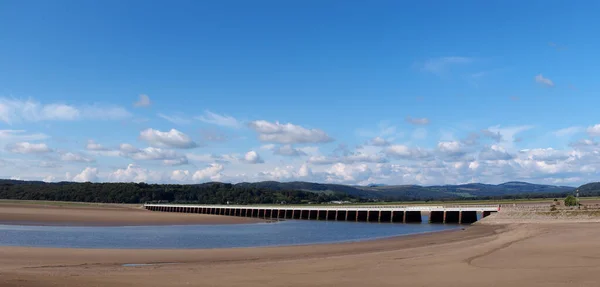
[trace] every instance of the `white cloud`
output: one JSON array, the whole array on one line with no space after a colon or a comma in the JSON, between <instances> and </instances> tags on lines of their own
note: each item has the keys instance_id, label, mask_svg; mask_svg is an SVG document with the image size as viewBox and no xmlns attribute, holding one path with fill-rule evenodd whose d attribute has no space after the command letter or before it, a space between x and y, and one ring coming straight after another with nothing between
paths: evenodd
<instances>
[{"instance_id":1,"label":"white cloud","mask_svg":"<svg viewBox=\"0 0 600 287\"><path fill-rule=\"evenodd\" d=\"M558 137L567 137L572 136L579 133L584 131L585 129L581 127L577 126L571 126L573 127L569 127L557 130L551 133L554 135Z\"/></svg>"},{"instance_id":2,"label":"white cloud","mask_svg":"<svg viewBox=\"0 0 600 287\"><path fill-rule=\"evenodd\" d=\"M307 154L303 151L299 149L294 148L290 145L283 145L281 146L273 147L272 150L274 154L278 155L295 157L302 156L306 156Z\"/></svg>"},{"instance_id":3,"label":"white cloud","mask_svg":"<svg viewBox=\"0 0 600 287\"><path fill-rule=\"evenodd\" d=\"M261 158L259 154L255 151L250 151L245 154L243 161L247 163L254 164L262 163L264 162Z\"/></svg>"},{"instance_id":4,"label":"white cloud","mask_svg":"<svg viewBox=\"0 0 600 287\"><path fill-rule=\"evenodd\" d=\"M175 129L171 129L170 131L166 132L162 132L158 130L150 129L146 129L140 133L140 139L146 142L153 147L163 147L172 148L187 149L194 148L198 146L190 137L183 133Z\"/></svg>"},{"instance_id":5,"label":"white cloud","mask_svg":"<svg viewBox=\"0 0 600 287\"><path fill-rule=\"evenodd\" d=\"M161 181L163 177L161 173L148 170L140 167L134 164L129 164L126 169L118 169L108 175L109 181L114 182L156 182Z\"/></svg>"},{"instance_id":6,"label":"white cloud","mask_svg":"<svg viewBox=\"0 0 600 287\"><path fill-rule=\"evenodd\" d=\"M37 133L29 134L28 132L27 134L25 130L0 130L0 141L32 141L43 140L48 138L48 136L42 133Z\"/></svg>"},{"instance_id":7,"label":"white cloud","mask_svg":"<svg viewBox=\"0 0 600 287\"><path fill-rule=\"evenodd\" d=\"M93 140L88 140L87 144L86 145L86 149L90 151L108 151L111 150L97 143Z\"/></svg>"},{"instance_id":8,"label":"white cloud","mask_svg":"<svg viewBox=\"0 0 600 287\"><path fill-rule=\"evenodd\" d=\"M144 94L140 94L137 102L134 103L134 106L137 107L147 107L151 105L150 97Z\"/></svg>"},{"instance_id":9,"label":"white cloud","mask_svg":"<svg viewBox=\"0 0 600 287\"><path fill-rule=\"evenodd\" d=\"M430 156L429 152L420 148L411 148L405 145L391 145L384 150L385 154L392 157L402 159L409 159L413 160L426 158Z\"/></svg>"},{"instance_id":10,"label":"white cloud","mask_svg":"<svg viewBox=\"0 0 600 287\"><path fill-rule=\"evenodd\" d=\"M191 121L188 119L181 116L175 115L167 115L160 113L159 112L158 116L174 124L179 125L185 125L190 123Z\"/></svg>"},{"instance_id":11,"label":"white cloud","mask_svg":"<svg viewBox=\"0 0 600 287\"><path fill-rule=\"evenodd\" d=\"M70 121L82 119L109 120L117 120L132 116L128 111L120 107L95 105L77 106L59 103L43 104L32 99L26 100L7 98L0 98L0 121L10 124L21 122L59 121Z\"/></svg>"},{"instance_id":12,"label":"white cloud","mask_svg":"<svg viewBox=\"0 0 600 287\"><path fill-rule=\"evenodd\" d=\"M502 146L496 145L492 145L488 147L485 147L479 154L479 160L488 160L492 161L497 160L509 160L513 158L513 156L508 153Z\"/></svg>"},{"instance_id":13,"label":"white cloud","mask_svg":"<svg viewBox=\"0 0 600 287\"><path fill-rule=\"evenodd\" d=\"M409 116L404 120L409 123L415 125L428 125L430 122L431 121L427 118L413 118Z\"/></svg>"},{"instance_id":14,"label":"white cloud","mask_svg":"<svg viewBox=\"0 0 600 287\"><path fill-rule=\"evenodd\" d=\"M210 166L200 170L198 170L194 173L192 177L193 181L197 182L201 182L209 180L214 181L218 181L221 179L222 175L221 173L224 169L223 165L218 164L214 163L216 164L211 164Z\"/></svg>"},{"instance_id":15,"label":"white cloud","mask_svg":"<svg viewBox=\"0 0 600 287\"><path fill-rule=\"evenodd\" d=\"M591 136L593 137L597 137L600 136L600 124L596 124L596 125L588 127L587 129L587 133Z\"/></svg>"},{"instance_id":16,"label":"white cloud","mask_svg":"<svg viewBox=\"0 0 600 287\"><path fill-rule=\"evenodd\" d=\"M273 123L262 120L250 122L249 127L256 131L259 135L259 140L266 142L271 142L283 144L317 143L326 143L334 140L330 137L324 131L316 129L309 129L289 123L285 124L281 124L278 122Z\"/></svg>"},{"instance_id":17,"label":"white cloud","mask_svg":"<svg viewBox=\"0 0 600 287\"><path fill-rule=\"evenodd\" d=\"M62 161L73 162L83 162L90 163L95 161L95 159L91 158L81 154L69 152L68 152L61 154L60 160L61 159Z\"/></svg>"},{"instance_id":18,"label":"white cloud","mask_svg":"<svg viewBox=\"0 0 600 287\"><path fill-rule=\"evenodd\" d=\"M86 167L82 172L72 177L71 177L70 173L66 173L66 180L68 181L81 182L93 182L98 181L98 168Z\"/></svg>"},{"instance_id":19,"label":"white cloud","mask_svg":"<svg viewBox=\"0 0 600 287\"><path fill-rule=\"evenodd\" d=\"M185 165L189 164L188 158L184 156L177 159L167 159L163 160L163 164L169 166L176 166Z\"/></svg>"},{"instance_id":20,"label":"white cloud","mask_svg":"<svg viewBox=\"0 0 600 287\"><path fill-rule=\"evenodd\" d=\"M207 110L208 111L205 111L203 115L197 117L195 118L199 120L206 123L232 128L237 128L241 127L241 123L236 119L233 117L226 115L220 115Z\"/></svg>"},{"instance_id":21,"label":"white cloud","mask_svg":"<svg viewBox=\"0 0 600 287\"><path fill-rule=\"evenodd\" d=\"M180 182L184 182L188 180L190 173L188 170L174 170L176 171L172 171L171 174L170 179L174 181Z\"/></svg>"},{"instance_id":22,"label":"white cloud","mask_svg":"<svg viewBox=\"0 0 600 287\"><path fill-rule=\"evenodd\" d=\"M127 144L121 144L121 156L130 158L136 160L172 160L181 158L181 156L174 151L170 150L166 150L158 148L150 147L139 149Z\"/></svg>"},{"instance_id":23,"label":"white cloud","mask_svg":"<svg viewBox=\"0 0 600 287\"><path fill-rule=\"evenodd\" d=\"M525 156L523 157L530 160L539 161L551 162L558 161L567 160L570 156L568 152L551 148L538 148L536 149L528 149L520 151L520 155Z\"/></svg>"},{"instance_id":24,"label":"white cloud","mask_svg":"<svg viewBox=\"0 0 600 287\"><path fill-rule=\"evenodd\" d=\"M541 74L539 74L535 76L535 81L538 83L551 87L555 86L554 85L553 81L548 78L546 78Z\"/></svg>"},{"instance_id":25,"label":"white cloud","mask_svg":"<svg viewBox=\"0 0 600 287\"><path fill-rule=\"evenodd\" d=\"M489 133L482 131L483 134L487 136L492 138L498 142L502 142L504 147L508 149L511 149L516 141L518 141L518 138L516 138L516 135L531 129L534 127L529 125L502 127L498 125L498 126L489 127L487 130Z\"/></svg>"},{"instance_id":26,"label":"white cloud","mask_svg":"<svg viewBox=\"0 0 600 287\"><path fill-rule=\"evenodd\" d=\"M56 180L57 179L53 176L47 176L43 178L43 181L47 183L55 182Z\"/></svg>"},{"instance_id":27,"label":"white cloud","mask_svg":"<svg viewBox=\"0 0 600 287\"><path fill-rule=\"evenodd\" d=\"M336 163L329 168L326 172L327 173L326 178L326 182L345 183L356 183L363 184L369 181L369 178L373 175L373 171L365 164L351 165L340 163Z\"/></svg>"},{"instance_id":28,"label":"white cloud","mask_svg":"<svg viewBox=\"0 0 600 287\"><path fill-rule=\"evenodd\" d=\"M6 149L10 152L14 153L25 154L39 154L48 153L52 151L45 143L35 143L23 142L20 142L16 143L7 145Z\"/></svg>"},{"instance_id":29,"label":"white cloud","mask_svg":"<svg viewBox=\"0 0 600 287\"><path fill-rule=\"evenodd\" d=\"M369 141L369 144L375 146L382 147L389 146L391 143L388 141L381 137L377 136Z\"/></svg>"}]
</instances>

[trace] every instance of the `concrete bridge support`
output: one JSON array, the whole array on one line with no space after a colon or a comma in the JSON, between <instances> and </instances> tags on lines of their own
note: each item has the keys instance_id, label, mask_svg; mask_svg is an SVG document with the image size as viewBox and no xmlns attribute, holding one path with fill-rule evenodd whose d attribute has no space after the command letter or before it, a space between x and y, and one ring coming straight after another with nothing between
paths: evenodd
<instances>
[{"instance_id":1,"label":"concrete bridge support","mask_svg":"<svg viewBox=\"0 0 600 287\"><path fill-rule=\"evenodd\" d=\"M391 217L391 221L392 223L399 222L404 222L404 213L406 212L400 211L393 211Z\"/></svg>"},{"instance_id":2,"label":"concrete bridge support","mask_svg":"<svg viewBox=\"0 0 600 287\"><path fill-rule=\"evenodd\" d=\"M337 215L338 211L332 210L328 210L326 214L326 220L337 220Z\"/></svg>"},{"instance_id":3,"label":"concrete bridge support","mask_svg":"<svg viewBox=\"0 0 600 287\"><path fill-rule=\"evenodd\" d=\"M320 220L327 220L327 216L328 210L320 210L318 211L317 212L317 219Z\"/></svg>"},{"instance_id":4,"label":"concrete bridge support","mask_svg":"<svg viewBox=\"0 0 600 287\"><path fill-rule=\"evenodd\" d=\"M380 213L379 222L384 223L391 223L392 221L392 215L393 211L381 211Z\"/></svg>"},{"instance_id":5,"label":"concrete bridge support","mask_svg":"<svg viewBox=\"0 0 600 287\"><path fill-rule=\"evenodd\" d=\"M381 211L369 211L368 213L367 222L379 222L380 212Z\"/></svg>"}]
</instances>

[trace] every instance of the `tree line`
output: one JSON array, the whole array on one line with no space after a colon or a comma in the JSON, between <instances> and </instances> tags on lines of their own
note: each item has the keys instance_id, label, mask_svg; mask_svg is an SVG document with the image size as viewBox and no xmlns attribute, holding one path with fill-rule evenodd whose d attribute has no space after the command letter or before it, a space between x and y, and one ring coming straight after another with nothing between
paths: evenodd
<instances>
[{"instance_id":1,"label":"tree line","mask_svg":"<svg viewBox=\"0 0 600 287\"><path fill-rule=\"evenodd\" d=\"M227 183L209 183L194 185L155 184L137 183L65 183L22 182L9 180L0 181L0 199L37 200L112 203L150 203L155 202L217 204L277 204L284 203L291 204L314 203L322 203L334 201L346 201L357 202L362 200L357 197L338 192L328 192L318 193L295 190L271 190L262 188L238 186Z\"/></svg>"}]
</instances>

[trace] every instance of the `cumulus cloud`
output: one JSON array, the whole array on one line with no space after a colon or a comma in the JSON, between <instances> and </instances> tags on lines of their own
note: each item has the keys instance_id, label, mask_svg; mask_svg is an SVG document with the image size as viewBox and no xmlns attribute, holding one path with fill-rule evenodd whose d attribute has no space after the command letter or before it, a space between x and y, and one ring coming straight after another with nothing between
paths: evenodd
<instances>
[{"instance_id":1,"label":"cumulus cloud","mask_svg":"<svg viewBox=\"0 0 600 287\"><path fill-rule=\"evenodd\" d=\"M130 158L136 160L172 160L182 158L179 154L172 150L167 150L158 148L150 147L138 149L128 144L122 144L120 147L121 156Z\"/></svg>"},{"instance_id":2,"label":"cumulus cloud","mask_svg":"<svg viewBox=\"0 0 600 287\"><path fill-rule=\"evenodd\" d=\"M461 159L465 156L467 155L467 150L466 152L465 148L461 142L455 141L443 141L438 143L437 148L438 150L442 155L444 159L448 160L455 159L453 160Z\"/></svg>"},{"instance_id":3,"label":"cumulus cloud","mask_svg":"<svg viewBox=\"0 0 600 287\"><path fill-rule=\"evenodd\" d=\"M383 147L389 146L391 143L383 138L378 136L374 138L369 141L369 144L374 146Z\"/></svg>"},{"instance_id":4,"label":"cumulus cloud","mask_svg":"<svg viewBox=\"0 0 600 287\"><path fill-rule=\"evenodd\" d=\"M546 78L541 74L539 74L535 76L535 80L536 82L544 85L549 87L553 87L554 85L553 81L548 78Z\"/></svg>"},{"instance_id":5,"label":"cumulus cloud","mask_svg":"<svg viewBox=\"0 0 600 287\"><path fill-rule=\"evenodd\" d=\"M277 146L272 148L273 153L277 155L288 156L295 157L302 156L306 156L307 154L303 151L299 149L294 148L290 145L284 145L280 146Z\"/></svg>"},{"instance_id":6,"label":"cumulus cloud","mask_svg":"<svg viewBox=\"0 0 600 287\"><path fill-rule=\"evenodd\" d=\"M564 160L568 159L570 156L569 152L555 149L551 148L539 148L535 149L526 149L519 152L524 158L536 161L552 162Z\"/></svg>"},{"instance_id":7,"label":"cumulus cloud","mask_svg":"<svg viewBox=\"0 0 600 287\"><path fill-rule=\"evenodd\" d=\"M284 124L277 122L274 123L262 120L249 122L249 127L258 133L259 139L264 142L271 142L283 144L321 143L325 143L333 141L333 139L323 131L318 129L309 129L296 125L290 123Z\"/></svg>"},{"instance_id":8,"label":"cumulus cloud","mask_svg":"<svg viewBox=\"0 0 600 287\"><path fill-rule=\"evenodd\" d=\"M593 137L597 137L600 136L600 124L596 124L596 125L588 127L587 129L587 133L591 136Z\"/></svg>"},{"instance_id":9,"label":"cumulus cloud","mask_svg":"<svg viewBox=\"0 0 600 287\"><path fill-rule=\"evenodd\" d=\"M233 117L226 115L220 115L207 110L208 111L205 111L203 115L197 117L195 118L203 122L215 125L232 128L237 128L241 127L241 123L236 119Z\"/></svg>"},{"instance_id":10,"label":"cumulus cloud","mask_svg":"<svg viewBox=\"0 0 600 287\"><path fill-rule=\"evenodd\" d=\"M48 153L52 151L45 143L37 143L21 142L17 142L19 143L10 144L6 146L6 150L13 153L24 154L41 154Z\"/></svg>"},{"instance_id":11,"label":"cumulus cloud","mask_svg":"<svg viewBox=\"0 0 600 287\"><path fill-rule=\"evenodd\" d=\"M169 166L178 166L185 165L189 164L188 158L184 156L181 157L176 159L167 159L163 160L163 164Z\"/></svg>"},{"instance_id":12,"label":"cumulus cloud","mask_svg":"<svg viewBox=\"0 0 600 287\"><path fill-rule=\"evenodd\" d=\"M73 162L81 162L90 163L95 161L96 160L92 158L78 153L67 152L61 154L60 158L62 161Z\"/></svg>"},{"instance_id":13,"label":"cumulus cloud","mask_svg":"<svg viewBox=\"0 0 600 287\"><path fill-rule=\"evenodd\" d=\"M414 148L409 147L405 145L392 145L388 147L383 151L389 156L400 159L409 159L411 160L424 159L430 156L430 153L418 147Z\"/></svg>"},{"instance_id":14,"label":"cumulus cloud","mask_svg":"<svg viewBox=\"0 0 600 287\"><path fill-rule=\"evenodd\" d=\"M97 168L90 167L86 167L82 172L73 176L71 176L71 174L67 172L66 175L66 180L68 181L81 182L93 182L98 181L98 173L99 173Z\"/></svg>"},{"instance_id":15,"label":"cumulus cloud","mask_svg":"<svg viewBox=\"0 0 600 287\"><path fill-rule=\"evenodd\" d=\"M210 166L200 170L198 170L193 174L192 179L193 181L198 182L209 181L207 180L214 181L218 181L220 180L222 176L221 172L224 170L224 166L220 164L211 164Z\"/></svg>"},{"instance_id":16,"label":"cumulus cloud","mask_svg":"<svg viewBox=\"0 0 600 287\"><path fill-rule=\"evenodd\" d=\"M96 105L77 106L60 103L43 104L31 99L26 100L7 98L0 98L0 121L10 124L21 122L59 121L70 121L82 119L109 120L117 120L132 116L128 111L121 107Z\"/></svg>"},{"instance_id":17,"label":"cumulus cloud","mask_svg":"<svg viewBox=\"0 0 600 287\"><path fill-rule=\"evenodd\" d=\"M138 101L134 103L134 106L137 107L147 107L151 105L151 101L148 95L144 94L140 94L138 98Z\"/></svg>"},{"instance_id":18,"label":"cumulus cloud","mask_svg":"<svg viewBox=\"0 0 600 287\"><path fill-rule=\"evenodd\" d=\"M86 149L90 151L109 151L110 149L105 147L100 144L97 143L93 140L88 140L87 144L86 145Z\"/></svg>"},{"instance_id":19,"label":"cumulus cloud","mask_svg":"<svg viewBox=\"0 0 600 287\"><path fill-rule=\"evenodd\" d=\"M491 161L498 160L509 160L513 158L513 156L508 153L502 146L496 145L491 145L491 146L483 148L481 152L479 154L479 160L487 160Z\"/></svg>"},{"instance_id":20,"label":"cumulus cloud","mask_svg":"<svg viewBox=\"0 0 600 287\"><path fill-rule=\"evenodd\" d=\"M262 163L264 162L261 158L259 154L255 151L250 151L246 153L243 159L243 161L247 163L254 164Z\"/></svg>"},{"instance_id":21,"label":"cumulus cloud","mask_svg":"<svg viewBox=\"0 0 600 287\"><path fill-rule=\"evenodd\" d=\"M175 129L171 129L170 131L166 132L155 130L150 128L145 130L140 133L140 139L146 142L152 147L165 148L172 148L187 149L194 148L198 146L190 137L183 133Z\"/></svg>"},{"instance_id":22,"label":"cumulus cloud","mask_svg":"<svg viewBox=\"0 0 600 287\"><path fill-rule=\"evenodd\" d=\"M158 182L162 180L163 176L160 172L156 172L145 169L138 166L134 164L130 164L124 169L118 169L108 174L109 181L114 182L137 182L135 183L144 182Z\"/></svg>"},{"instance_id":23,"label":"cumulus cloud","mask_svg":"<svg viewBox=\"0 0 600 287\"><path fill-rule=\"evenodd\" d=\"M482 135L495 141L498 142L502 141L502 136L498 130L494 131L496 132L491 131L488 129L484 129L481 131Z\"/></svg>"},{"instance_id":24,"label":"cumulus cloud","mask_svg":"<svg viewBox=\"0 0 600 287\"><path fill-rule=\"evenodd\" d=\"M428 125L430 122L431 121L427 118L413 118L409 116L407 116L405 120L409 123L415 125Z\"/></svg>"}]
</instances>

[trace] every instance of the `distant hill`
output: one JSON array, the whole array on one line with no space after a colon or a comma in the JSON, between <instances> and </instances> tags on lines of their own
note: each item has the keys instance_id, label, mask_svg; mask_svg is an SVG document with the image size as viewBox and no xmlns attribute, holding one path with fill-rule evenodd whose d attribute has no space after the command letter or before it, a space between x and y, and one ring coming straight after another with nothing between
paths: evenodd
<instances>
[{"instance_id":1,"label":"distant hill","mask_svg":"<svg viewBox=\"0 0 600 287\"><path fill-rule=\"evenodd\" d=\"M417 185L382 185L354 186L335 184L326 184L306 182L285 182L265 181L267 182L245 183L240 183L235 186L240 186L258 188L264 188L276 190L300 190L320 193L335 192L342 192L354 196L365 198L388 200L441 200L448 199L500 197L516 195L559 194L567 193L573 191L575 187L534 184L523 182L508 182L496 185L477 183L458 185L421 186Z\"/></svg>"},{"instance_id":2,"label":"distant hill","mask_svg":"<svg viewBox=\"0 0 600 287\"><path fill-rule=\"evenodd\" d=\"M338 184L328 184L296 181L288 182L267 181L250 183L246 182L235 184L215 182L187 185L168 184L100 183L73 183L69 182L47 183L36 181L0 180L0 198L13 199L41 199L75 201L75 200L101 202L139 202L158 200L200 202L214 203L224 201L258 203L281 201L292 202L308 201L319 202L342 199L388 201L413 201L471 199L546 197L561 197L574 191L575 187L533 184L524 182L507 182L499 185L477 183L454 185L421 186L417 185L384 185L354 186ZM579 188L582 196L600 194L600 183L590 183Z\"/></svg>"}]
</instances>

